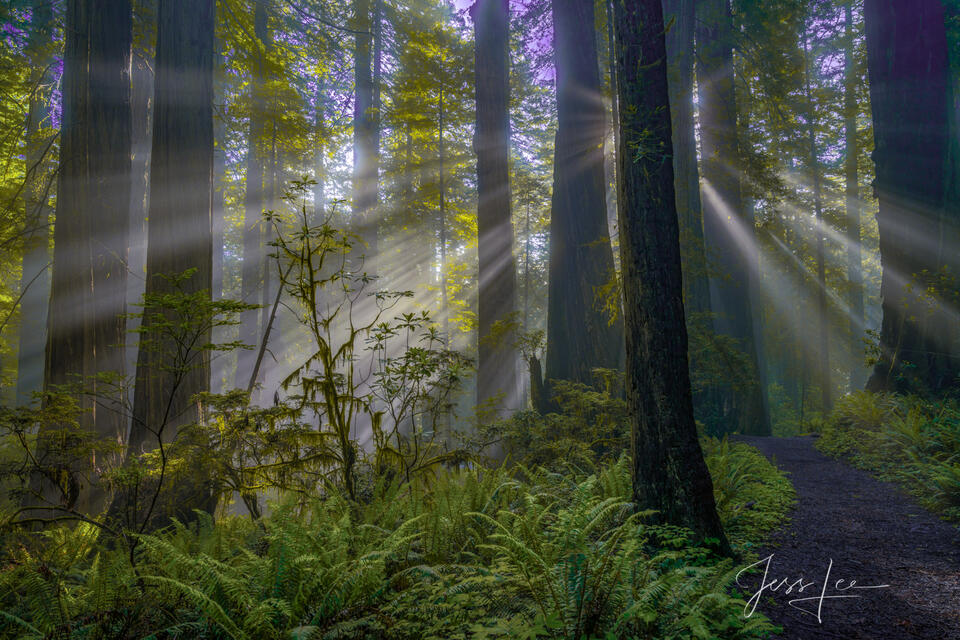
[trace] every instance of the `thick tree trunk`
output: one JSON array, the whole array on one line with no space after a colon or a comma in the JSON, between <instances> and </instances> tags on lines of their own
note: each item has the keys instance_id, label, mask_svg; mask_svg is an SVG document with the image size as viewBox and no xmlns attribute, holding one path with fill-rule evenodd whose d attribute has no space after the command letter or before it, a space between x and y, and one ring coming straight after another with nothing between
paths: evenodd
<instances>
[{"instance_id":1,"label":"thick tree trunk","mask_svg":"<svg viewBox=\"0 0 960 640\"><path fill-rule=\"evenodd\" d=\"M765 390L759 382L759 360L752 319L751 271L759 267L753 221L743 210L738 172L739 159L732 51L733 32L729 0L702 0L698 7L697 38L699 55L697 69L704 192L703 215L704 236L710 259L722 276L711 280L711 308L717 314L715 328L717 332L735 338L748 359L750 371L730 373L740 378L737 384L723 393L724 420L728 430L760 435L770 434L770 423L764 400Z\"/></svg>"},{"instance_id":2,"label":"thick tree trunk","mask_svg":"<svg viewBox=\"0 0 960 640\"><path fill-rule=\"evenodd\" d=\"M848 301L850 313L850 341L851 361L850 390L860 390L865 383L863 363L864 346L863 342L865 322L861 246L861 216L858 161L860 152L857 136L857 116L859 111L856 94L857 84L856 66L854 60L854 32L852 2L847 2L844 8L845 27L844 60L844 135L845 157L844 164L847 253Z\"/></svg>"},{"instance_id":3,"label":"thick tree trunk","mask_svg":"<svg viewBox=\"0 0 960 640\"><path fill-rule=\"evenodd\" d=\"M131 198L131 151L132 129L131 90L132 14L130 1L97 0L92 3L90 49L90 117L88 125L91 145L88 157L91 182L89 227L92 280L91 308L94 366L94 373L123 373L125 364L127 267ZM122 442L127 434L127 413L120 389L96 383L97 398L92 410L96 436ZM104 507L105 494L92 497L91 509L96 512ZM95 468L104 463L95 461Z\"/></svg>"},{"instance_id":4,"label":"thick tree trunk","mask_svg":"<svg viewBox=\"0 0 960 640\"><path fill-rule=\"evenodd\" d=\"M67 41L65 45L60 180L54 238L54 257L49 314L45 389L82 380L84 393L79 402L86 410L80 424L98 439L122 440L127 431L122 397L116 384L100 381L98 373L123 373L125 332L127 239L130 201L131 99L130 72L132 27L130 2L99 0L71 0L67 6ZM104 496L94 482L105 461L90 459L88 477L73 506L94 513L102 509ZM79 461L61 461L72 467Z\"/></svg>"},{"instance_id":5,"label":"thick tree trunk","mask_svg":"<svg viewBox=\"0 0 960 640\"><path fill-rule=\"evenodd\" d=\"M829 311L827 303L827 288L825 263L823 204L821 182L822 178L816 136L816 114L811 87L811 77L813 61L808 40L808 34L804 32L804 86L807 105L807 133L809 148L809 166L813 191L816 228L817 296L818 352L817 356L819 368L818 375L821 392L821 410L825 416L830 411L832 403L831 397L832 388L829 359Z\"/></svg>"},{"instance_id":6,"label":"thick tree trunk","mask_svg":"<svg viewBox=\"0 0 960 640\"><path fill-rule=\"evenodd\" d=\"M241 270L241 297L244 302L256 304L262 292L265 257L263 238L262 214L266 207L264 182L267 151L265 138L267 121L266 102L267 51L270 40L268 27L267 0L256 0L254 8L254 34L257 41L257 62L252 74L251 91L251 108L247 143L245 208L243 231L243 258ZM255 347L259 345L261 329L259 310L253 309L242 313L238 337L240 342ZM256 349L239 349L234 385L237 389L246 387L256 359Z\"/></svg>"},{"instance_id":7,"label":"thick tree trunk","mask_svg":"<svg viewBox=\"0 0 960 640\"><path fill-rule=\"evenodd\" d=\"M607 221L603 147L605 107L600 91L599 65L595 34L593 0L553 0L558 122L556 137L550 239L546 375L548 379L570 380L590 384L593 380L593 368L618 368L623 345L622 319L618 316L612 324L597 304L597 293L615 273Z\"/></svg>"},{"instance_id":8,"label":"thick tree trunk","mask_svg":"<svg viewBox=\"0 0 960 640\"><path fill-rule=\"evenodd\" d=\"M866 388L873 390L923 391L940 392L954 385L958 372L958 359L949 305L956 302L956 283L937 283L934 301L924 299L928 279L955 260L956 204L944 200L951 187L949 106L950 100L948 55L943 4L937 0L865 0L864 8L871 98L874 121L876 189L879 200L878 223L883 274L881 288L883 316L880 339L881 355Z\"/></svg>"},{"instance_id":9,"label":"thick tree trunk","mask_svg":"<svg viewBox=\"0 0 960 640\"><path fill-rule=\"evenodd\" d=\"M509 13L507 0L478 0L471 9L475 30L476 105L476 129L474 143L477 155L479 284L478 319L478 366L477 399L479 405L493 403L499 408L498 415L505 415L519 405L518 369L512 327L516 293L508 159L510 130L509 115Z\"/></svg>"},{"instance_id":10,"label":"thick tree trunk","mask_svg":"<svg viewBox=\"0 0 960 640\"><path fill-rule=\"evenodd\" d=\"M187 4L172 0L159 1L152 156L151 161L146 293L151 294L175 293L172 283L160 276L180 274L189 269L196 270L182 286L185 293L210 292L212 263L213 94L212 90L214 13L214 0L198 0ZM133 422L129 445L129 456L156 448L160 442L169 443L174 439L180 426L198 420L197 407L190 397L209 389L209 357L207 352L191 351L193 364L184 367L176 355L178 346L164 339L151 348L141 347L138 360ZM174 499L161 510L180 519L192 519L192 508L212 509L211 497L200 484L184 481L176 489ZM146 327L160 320L164 311L154 309L143 319Z\"/></svg>"},{"instance_id":11,"label":"thick tree trunk","mask_svg":"<svg viewBox=\"0 0 960 640\"><path fill-rule=\"evenodd\" d=\"M30 97L26 128L26 183L24 187L24 208L27 234L24 249L20 286L21 298L16 397L17 406L26 406L32 401L32 394L41 390L43 383L48 301L50 292L50 213L49 200L52 178L49 154L53 133L50 121L50 91L52 84L52 75L49 68L53 60L52 41L52 15L49 0L33 0L31 7L31 24L27 49L32 69L31 84L34 90Z\"/></svg>"},{"instance_id":12,"label":"thick tree trunk","mask_svg":"<svg viewBox=\"0 0 960 640\"><path fill-rule=\"evenodd\" d=\"M700 539L715 538L723 551L730 552L715 507L712 484L697 438L687 360L687 335L684 322L679 230L671 156L672 148L663 18L660 0L615 1L619 96L621 103L632 107L621 112L621 142L618 151L620 247L625 308L627 401L634 421L632 433L634 499L639 509L656 509L656 520L691 528Z\"/></svg>"}]
</instances>

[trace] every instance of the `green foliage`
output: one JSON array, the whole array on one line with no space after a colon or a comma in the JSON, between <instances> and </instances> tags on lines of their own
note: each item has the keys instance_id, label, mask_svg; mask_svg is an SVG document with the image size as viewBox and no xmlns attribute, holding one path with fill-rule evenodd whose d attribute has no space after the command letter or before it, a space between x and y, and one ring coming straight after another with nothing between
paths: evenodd
<instances>
[{"instance_id":1,"label":"green foliage","mask_svg":"<svg viewBox=\"0 0 960 640\"><path fill-rule=\"evenodd\" d=\"M563 474L593 472L618 460L630 447L630 424L622 389L622 373L597 369L597 383L593 386L567 382L556 382L554 390L559 412L541 415L534 411L519 412L503 425L504 447L511 459L523 468L535 467ZM717 508L727 534L735 546L745 549L757 544L783 521L794 500L793 488L783 474L757 450L744 444L704 436L700 442L712 477ZM623 495L630 493L626 486Z\"/></svg>"},{"instance_id":2,"label":"green foliage","mask_svg":"<svg viewBox=\"0 0 960 640\"><path fill-rule=\"evenodd\" d=\"M838 404L816 445L827 454L847 459L856 466L875 472L880 478L901 484L917 498L922 505L952 520L960 520L960 407L954 399L932 401L918 397L861 392L844 397Z\"/></svg>"},{"instance_id":3,"label":"green foliage","mask_svg":"<svg viewBox=\"0 0 960 640\"><path fill-rule=\"evenodd\" d=\"M789 481L782 472L754 448L742 443L732 443L726 438L721 440L708 438L701 441L706 462L712 478L716 503L724 529L730 540L741 548L747 549L758 544L770 533L783 524L787 513L795 501L795 494Z\"/></svg>"},{"instance_id":4,"label":"green foliage","mask_svg":"<svg viewBox=\"0 0 960 640\"><path fill-rule=\"evenodd\" d=\"M532 410L518 412L503 426L504 448L512 461L528 466L540 466L559 471L570 468L594 470L598 463L614 461L629 448L630 426L626 405L622 391L622 373L597 369L596 374L598 382L593 386L567 381L553 381L551 389L558 411L542 415Z\"/></svg>"},{"instance_id":5,"label":"green foliage","mask_svg":"<svg viewBox=\"0 0 960 640\"><path fill-rule=\"evenodd\" d=\"M561 475L543 470L523 469L527 481L514 480L505 470L474 469L441 473L429 488L393 483L381 486L372 500L360 507L337 494L310 501L286 499L274 505L272 513L256 522L236 517L215 521L202 513L190 526L176 522L164 532L140 536L135 569L124 551L97 544L93 526L52 530L35 549L9 547L0 578L0 601L6 622L0 638L35 637L91 638L437 638L755 638L771 628L762 617L742 618L743 601L727 594L737 568L690 544L689 533L678 528L648 526L628 501L630 460L623 457L594 474Z\"/></svg>"}]
</instances>

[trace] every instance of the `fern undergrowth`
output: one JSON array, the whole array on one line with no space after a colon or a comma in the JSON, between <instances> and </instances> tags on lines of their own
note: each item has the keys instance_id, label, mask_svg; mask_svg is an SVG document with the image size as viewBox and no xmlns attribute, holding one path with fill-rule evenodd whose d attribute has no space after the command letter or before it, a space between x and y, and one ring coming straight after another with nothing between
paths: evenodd
<instances>
[{"instance_id":1,"label":"fern undergrowth","mask_svg":"<svg viewBox=\"0 0 960 640\"><path fill-rule=\"evenodd\" d=\"M630 499L630 461L625 456L590 475L518 467L510 471L479 468L442 471L427 483L385 486L362 506L334 494L321 501L286 496L258 521L236 517L214 519L201 513L190 526L178 523L159 533L140 537L133 566L124 548L98 541L98 530L87 525L49 530L42 545L9 545L0 580L0 638L207 638L254 639L439 638L749 638L762 636L772 628L763 617L743 618L743 603L731 589L738 566L694 545L684 529L647 524L649 514L635 511ZM712 440L705 445L722 515L734 542L746 551L782 519L793 497L788 482L752 448Z\"/></svg>"}]
</instances>

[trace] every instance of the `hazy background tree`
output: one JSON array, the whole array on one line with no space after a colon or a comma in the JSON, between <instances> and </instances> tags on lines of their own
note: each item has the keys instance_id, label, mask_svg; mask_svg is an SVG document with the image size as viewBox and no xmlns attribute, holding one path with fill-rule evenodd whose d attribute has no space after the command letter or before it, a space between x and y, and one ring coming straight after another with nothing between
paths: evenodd
<instances>
[{"instance_id":1,"label":"hazy background tree","mask_svg":"<svg viewBox=\"0 0 960 640\"><path fill-rule=\"evenodd\" d=\"M558 124L555 151L550 237L549 303L545 378L592 383L594 368L616 369L620 365L623 341L621 316L617 312L612 318L602 311L602 288L615 274L607 220L603 148L605 129L605 108L602 100L594 16L595 9L593 0L553 0L553 14Z\"/></svg>"},{"instance_id":2,"label":"hazy background tree","mask_svg":"<svg viewBox=\"0 0 960 640\"><path fill-rule=\"evenodd\" d=\"M511 196L508 159L510 136L509 99L509 8L506 0L478 0L471 9L475 32L476 125L474 142L477 158L477 181L478 203L477 219L479 266L477 396L478 405L492 402L503 410L517 409L518 387L514 335L516 295L516 282L511 215Z\"/></svg>"},{"instance_id":3,"label":"hazy background tree","mask_svg":"<svg viewBox=\"0 0 960 640\"><path fill-rule=\"evenodd\" d=\"M211 0L186 5L172 0L159 0L151 164L146 283L146 294L176 293L176 288L168 277L191 272L182 285L183 293L201 293L210 298L212 263L212 226L214 6ZM179 426L196 420L198 416L194 395L209 389L209 352L195 351L190 367L174 370L170 361L188 349L203 346L160 343L150 350L141 346L137 366L133 421L128 447L130 457L173 440ZM182 486L174 512L181 517L192 517L191 508L214 508L200 486ZM148 309L143 321L144 328L170 320L161 309Z\"/></svg>"},{"instance_id":4,"label":"hazy background tree","mask_svg":"<svg viewBox=\"0 0 960 640\"><path fill-rule=\"evenodd\" d=\"M703 206L703 227L708 259L716 265L716 275L710 281L714 326L717 332L735 339L746 356L747 370L739 372L739 386L735 389L729 384L721 393L717 429L756 434L770 434L770 425L760 367L762 346L754 332L752 286L759 263L754 236L753 213L744 207L740 185L740 155L737 125L737 108L733 56L733 24L729 0L706 0L697 5L697 70L702 159L701 170L704 191Z\"/></svg>"}]
</instances>

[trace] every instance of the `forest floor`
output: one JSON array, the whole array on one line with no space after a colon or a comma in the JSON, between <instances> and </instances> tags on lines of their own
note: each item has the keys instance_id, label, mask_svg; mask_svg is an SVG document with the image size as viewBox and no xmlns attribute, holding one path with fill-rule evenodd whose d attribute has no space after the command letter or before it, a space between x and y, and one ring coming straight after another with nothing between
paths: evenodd
<instances>
[{"instance_id":1,"label":"forest floor","mask_svg":"<svg viewBox=\"0 0 960 640\"><path fill-rule=\"evenodd\" d=\"M817 452L810 437L779 438L743 437L737 439L755 446L791 477L797 494L797 506L791 514L791 523L774 535L770 545L760 551L758 573L739 577L746 599L761 591L757 608L785 630L778 638L797 640L828 638L884 640L915 638L943 640L960 639L960 530L932 515L896 487ZM805 590L785 593L791 584L802 578ZM761 577L765 568L767 573L761 589Z\"/></svg>"}]
</instances>

